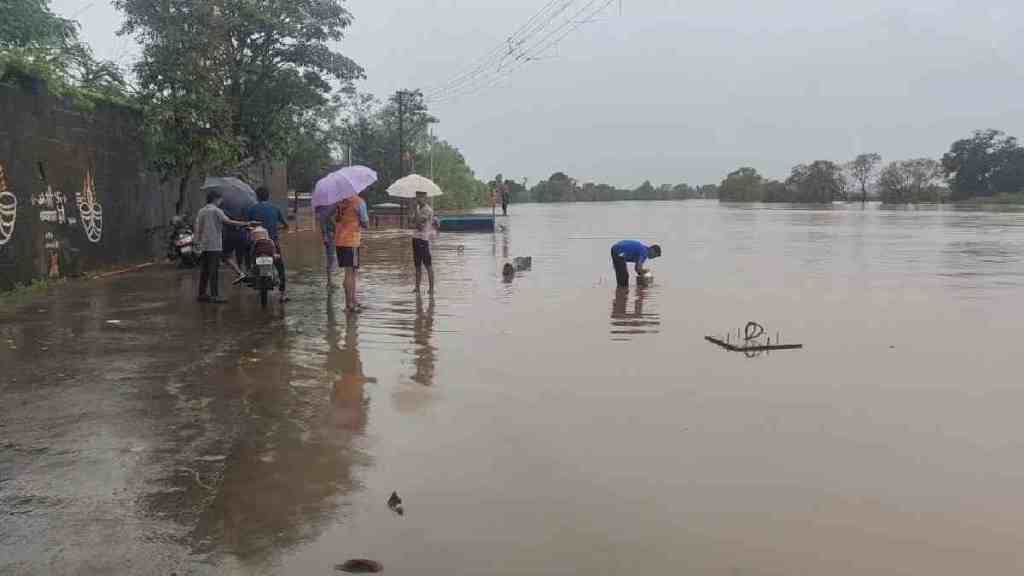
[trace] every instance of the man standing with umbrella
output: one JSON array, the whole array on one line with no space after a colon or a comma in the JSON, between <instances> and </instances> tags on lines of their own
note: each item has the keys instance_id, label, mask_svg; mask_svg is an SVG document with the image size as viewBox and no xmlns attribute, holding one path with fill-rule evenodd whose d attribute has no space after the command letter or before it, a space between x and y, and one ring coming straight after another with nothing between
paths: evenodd
<instances>
[{"instance_id":1,"label":"man standing with umbrella","mask_svg":"<svg viewBox=\"0 0 1024 576\"><path fill-rule=\"evenodd\" d=\"M429 289L430 293L434 293L434 276L430 243L436 234L437 224L433 209L428 203L427 198L441 195L442 191L434 182L420 175L412 174L396 181L386 190L390 196L398 198L415 198L412 213L413 237L412 242L415 270L416 292L421 290L422 269L426 267L428 275Z\"/></svg>"},{"instance_id":2,"label":"man standing with umbrella","mask_svg":"<svg viewBox=\"0 0 1024 576\"><path fill-rule=\"evenodd\" d=\"M351 313L358 310L357 293L357 283L360 260L361 235L363 229L368 228L369 222L367 209L365 201L357 195L344 200L339 204L336 214L335 244L337 249L337 263L344 271L344 278L343 283L346 302L346 310Z\"/></svg>"},{"instance_id":3,"label":"man standing with umbrella","mask_svg":"<svg viewBox=\"0 0 1024 576\"><path fill-rule=\"evenodd\" d=\"M434 274L432 266L432 258L430 242L433 236L435 219L433 209L427 202L427 192L418 190L412 214L412 221L414 229L412 242L415 271L415 289L417 293L421 291L422 268L425 267L428 273L429 293L434 294Z\"/></svg>"},{"instance_id":4,"label":"man standing with umbrella","mask_svg":"<svg viewBox=\"0 0 1024 576\"><path fill-rule=\"evenodd\" d=\"M248 209L259 202L256 193L247 183L236 177L207 177L203 186L203 190L216 190L220 193L222 200L220 207L227 216L236 220L241 221L247 218ZM246 263L248 251L248 241L247 234L243 230L230 228L225 230L222 242L222 258L239 275L235 283L239 283L244 277L243 267Z\"/></svg>"},{"instance_id":5,"label":"man standing with umbrella","mask_svg":"<svg viewBox=\"0 0 1024 576\"><path fill-rule=\"evenodd\" d=\"M347 198L356 196L371 185L377 180L376 172L364 166L357 165L342 168L323 177L316 183L311 200L312 207L316 213L326 253L326 274L328 287L333 286L333 269L335 262L335 253L337 233L336 220L340 203Z\"/></svg>"},{"instance_id":6,"label":"man standing with umbrella","mask_svg":"<svg viewBox=\"0 0 1024 576\"><path fill-rule=\"evenodd\" d=\"M227 300L220 297L219 288L219 265L223 250L223 225L227 224L234 227L244 227L253 223L230 219L221 208L222 198L220 190L211 187L207 191L207 203L197 214L194 237L195 242L201 254L201 266L197 301L202 302L223 303Z\"/></svg>"}]
</instances>

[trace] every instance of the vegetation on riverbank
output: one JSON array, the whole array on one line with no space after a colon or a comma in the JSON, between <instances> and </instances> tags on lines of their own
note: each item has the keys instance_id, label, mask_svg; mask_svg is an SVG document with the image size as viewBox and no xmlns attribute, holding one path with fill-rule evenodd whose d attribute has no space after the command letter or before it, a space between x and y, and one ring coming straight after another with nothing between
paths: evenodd
<instances>
[{"instance_id":1,"label":"vegetation on riverbank","mask_svg":"<svg viewBox=\"0 0 1024 576\"><path fill-rule=\"evenodd\" d=\"M511 179L503 179L500 174L488 184L493 188L502 181L511 194L513 203L586 202L647 201L683 200L697 198L714 198L717 194L717 187L713 185L694 187L684 183L675 185L665 184L655 187L649 180L634 189L624 189L605 184L579 181L562 172L557 172L528 189L524 184Z\"/></svg>"},{"instance_id":2,"label":"vegetation on riverbank","mask_svg":"<svg viewBox=\"0 0 1024 576\"><path fill-rule=\"evenodd\" d=\"M965 200L955 201L954 203L960 206L976 206L980 207L999 206L1024 206L1024 192L1011 194L1001 193L990 197L982 198L976 198Z\"/></svg>"},{"instance_id":3,"label":"vegetation on riverbank","mask_svg":"<svg viewBox=\"0 0 1024 576\"><path fill-rule=\"evenodd\" d=\"M985 204L1018 204L1024 196L1024 149L1015 138L996 130L981 130L967 138L955 141L940 161L924 158L896 161L883 165L881 156L873 153L863 154L843 166L827 160L820 160L793 168L791 175L785 182L766 179L752 167L742 167L727 175L718 190L721 201L753 202L826 203L845 200L867 200L869 193L887 204L958 202Z\"/></svg>"}]
</instances>

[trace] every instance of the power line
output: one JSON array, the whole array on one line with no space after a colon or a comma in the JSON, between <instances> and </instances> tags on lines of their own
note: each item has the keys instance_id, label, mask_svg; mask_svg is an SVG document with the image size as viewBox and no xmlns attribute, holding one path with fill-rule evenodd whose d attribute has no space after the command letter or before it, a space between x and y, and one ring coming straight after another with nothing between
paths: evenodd
<instances>
[{"instance_id":1,"label":"power line","mask_svg":"<svg viewBox=\"0 0 1024 576\"><path fill-rule=\"evenodd\" d=\"M477 74L481 71L498 63L507 56L510 47L514 46L517 36L532 33L535 24L549 19L544 17L557 3L565 0L551 0L536 13L524 24L506 39L483 57L465 69L442 85L429 88L424 91L426 95L431 95L445 91L453 85Z\"/></svg>"},{"instance_id":2,"label":"power line","mask_svg":"<svg viewBox=\"0 0 1024 576\"><path fill-rule=\"evenodd\" d=\"M483 73L494 68L501 68L504 62L514 55L518 47L542 30L576 2L576 0L551 0L515 31L493 49L468 67L443 84L425 89L424 93L427 98L432 98L470 82Z\"/></svg>"},{"instance_id":3,"label":"power line","mask_svg":"<svg viewBox=\"0 0 1024 576\"><path fill-rule=\"evenodd\" d=\"M527 64L542 59L542 55L556 46L570 34L602 12L616 0L590 0L570 17L565 19L556 27L549 31L516 55L511 66L492 70L435 95L430 100L431 104L448 102L458 97L472 95L496 85Z\"/></svg>"},{"instance_id":4,"label":"power line","mask_svg":"<svg viewBox=\"0 0 1024 576\"><path fill-rule=\"evenodd\" d=\"M596 9L590 10L600 0L591 0L570 17L562 21L560 25L549 31L538 40L516 55L513 65L507 68L494 70L479 76L472 81L450 91L434 97L431 102L436 103L449 101L455 97L473 94L493 86L508 77L527 63L542 59L542 55L555 46L571 33L585 23L589 21L615 0L607 0Z\"/></svg>"}]
</instances>

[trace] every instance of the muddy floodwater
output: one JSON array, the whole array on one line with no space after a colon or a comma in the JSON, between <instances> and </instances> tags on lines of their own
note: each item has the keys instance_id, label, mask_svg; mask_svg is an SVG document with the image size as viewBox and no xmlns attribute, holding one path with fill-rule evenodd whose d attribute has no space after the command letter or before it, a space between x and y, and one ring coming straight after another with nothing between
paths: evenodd
<instances>
[{"instance_id":1,"label":"muddy floodwater","mask_svg":"<svg viewBox=\"0 0 1024 576\"><path fill-rule=\"evenodd\" d=\"M694 202L514 206L495 234L444 234L435 246L436 297L413 294L411 242L397 231L373 231L365 243L362 294L367 310L346 318L340 293L327 294L316 239L308 232L286 236L292 302L264 313L251 289L228 288L228 305L195 305L193 274L165 267L59 288L41 299L0 309L0 570L4 574L327 574L352 557L373 559L389 574L501 574L916 575L1015 574L1024 571L1024 212L739 206ZM622 237L661 243L665 255L654 263L654 286L616 293L608 246ZM806 349L748 358L713 347L703 336L733 332L752 320ZM500 266L515 256L532 256L532 269L505 283ZM405 504L401 517L386 504L395 490Z\"/></svg>"}]
</instances>

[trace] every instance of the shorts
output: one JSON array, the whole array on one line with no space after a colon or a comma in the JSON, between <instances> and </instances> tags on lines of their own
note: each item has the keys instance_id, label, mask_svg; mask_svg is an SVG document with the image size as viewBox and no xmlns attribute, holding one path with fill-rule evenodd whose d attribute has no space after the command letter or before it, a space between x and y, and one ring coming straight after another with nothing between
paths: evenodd
<instances>
[{"instance_id":1,"label":"shorts","mask_svg":"<svg viewBox=\"0 0 1024 576\"><path fill-rule=\"evenodd\" d=\"M413 238L412 240L414 263L417 268L422 267L420 266L432 267L432 256L429 241L417 238Z\"/></svg>"},{"instance_id":2,"label":"shorts","mask_svg":"<svg viewBox=\"0 0 1024 576\"><path fill-rule=\"evenodd\" d=\"M357 269L360 267L360 249L357 247L337 247L336 250L338 263L339 267Z\"/></svg>"},{"instance_id":3,"label":"shorts","mask_svg":"<svg viewBox=\"0 0 1024 576\"><path fill-rule=\"evenodd\" d=\"M226 231L223 235L222 259L227 260L233 255L239 265L243 265L247 261L249 250L249 243L245 233L240 230Z\"/></svg>"}]
</instances>

